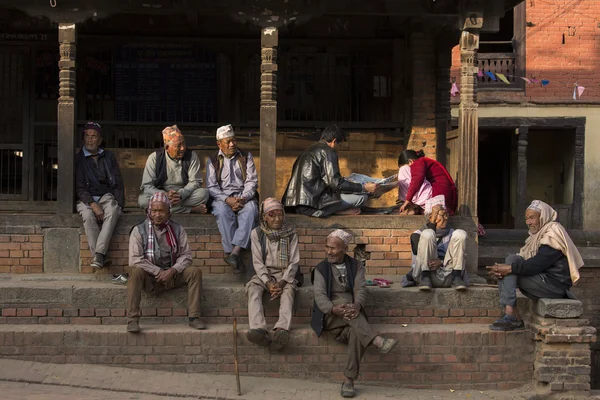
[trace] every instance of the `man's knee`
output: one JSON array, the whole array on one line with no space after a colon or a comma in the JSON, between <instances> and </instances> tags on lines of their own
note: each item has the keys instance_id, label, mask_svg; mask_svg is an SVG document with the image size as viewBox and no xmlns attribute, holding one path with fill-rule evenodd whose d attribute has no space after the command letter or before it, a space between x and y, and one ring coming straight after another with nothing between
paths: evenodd
<instances>
[{"instance_id":1,"label":"man's knee","mask_svg":"<svg viewBox=\"0 0 600 400\"><path fill-rule=\"evenodd\" d=\"M198 188L182 203L185 205L190 207L194 207L198 206L202 204L206 204L209 198L209 192L204 188Z\"/></svg>"},{"instance_id":2,"label":"man's knee","mask_svg":"<svg viewBox=\"0 0 600 400\"><path fill-rule=\"evenodd\" d=\"M142 192L138 197L138 204L140 208L145 209L148 207L148 203L151 197L150 195L144 192Z\"/></svg>"},{"instance_id":3,"label":"man's knee","mask_svg":"<svg viewBox=\"0 0 600 400\"><path fill-rule=\"evenodd\" d=\"M518 256L520 255L514 254L509 254L505 259L505 264L509 264L510 265L514 262L515 262L522 257Z\"/></svg>"},{"instance_id":4,"label":"man's knee","mask_svg":"<svg viewBox=\"0 0 600 400\"><path fill-rule=\"evenodd\" d=\"M187 280L191 281L193 280L194 281L200 279L202 279L202 272L201 268L197 267L189 266L185 269L190 271L188 273L189 279Z\"/></svg>"},{"instance_id":5,"label":"man's knee","mask_svg":"<svg viewBox=\"0 0 600 400\"><path fill-rule=\"evenodd\" d=\"M127 281L144 280L148 274L146 271L139 267L134 267L136 268L133 268L130 274L129 280Z\"/></svg>"},{"instance_id":6,"label":"man's knee","mask_svg":"<svg viewBox=\"0 0 600 400\"><path fill-rule=\"evenodd\" d=\"M254 282L250 281L247 285L247 288L248 298L253 298L255 297L262 298L263 292L264 292L264 288L260 285Z\"/></svg>"},{"instance_id":7,"label":"man's knee","mask_svg":"<svg viewBox=\"0 0 600 400\"><path fill-rule=\"evenodd\" d=\"M215 200L212 204L212 212L214 216L218 218L217 219L221 218L225 218L230 219L235 217L235 214L231 208L224 202L219 200Z\"/></svg>"},{"instance_id":8,"label":"man's knee","mask_svg":"<svg viewBox=\"0 0 600 400\"><path fill-rule=\"evenodd\" d=\"M452 241L456 241L462 243L466 242L468 235L465 230L460 229L456 229L453 233L451 239Z\"/></svg>"},{"instance_id":9,"label":"man's knee","mask_svg":"<svg viewBox=\"0 0 600 400\"><path fill-rule=\"evenodd\" d=\"M91 208L87 208L84 210L79 210L79 212L81 216L84 223L91 222L97 222L96 216L95 215Z\"/></svg>"},{"instance_id":10,"label":"man's knee","mask_svg":"<svg viewBox=\"0 0 600 400\"><path fill-rule=\"evenodd\" d=\"M419 242L423 241L426 242L435 241L436 239L435 232L431 229L426 229L422 231L422 232L419 239Z\"/></svg>"}]
</instances>

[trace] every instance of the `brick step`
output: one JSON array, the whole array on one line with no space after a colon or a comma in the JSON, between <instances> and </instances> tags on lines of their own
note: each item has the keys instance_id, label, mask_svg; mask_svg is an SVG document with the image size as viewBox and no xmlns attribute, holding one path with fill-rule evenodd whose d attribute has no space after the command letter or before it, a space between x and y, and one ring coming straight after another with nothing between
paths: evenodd
<instances>
[{"instance_id":1,"label":"brick step","mask_svg":"<svg viewBox=\"0 0 600 400\"><path fill-rule=\"evenodd\" d=\"M372 348L368 349L361 365L361 382L379 382L394 386L442 389L509 389L521 386L531 381L533 372L533 350L530 331L505 332L491 332L486 324L392 325L373 325L383 336L398 338L399 344L390 354L382 355ZM138 335L128 334L122 326L38 325L0 325L0 357L54 363L85 363L162 370L173 372L217 372L230 373L234 372L232 325L211 325L207 331L194 331L184 325L166 325L150 326L142 324L142 332ZM281 352L274 352L249 343L245 338L247 326L241 325L238 334L239 369L245 375L340 381L345 366L347 347L339 344L327 333L319 339L309 327L293 327L289 346Z\"/></svg>"},{"instance_id":2,"label":"brick step","mask_svg":"<svg viewBox=\"0 0 600 400\"><path fill-rule=\"evenodd\" d=\"M101 281L87 280L44 281L15 279L0 281L0 307L2 311L0 323L9 324L124 324L126 320L126 287ZM500 316L497 288L472 286L467 292L458 292L452 289L436 289L425 293L415 288L401 288L397 281L389 288L369 287L369 301L365 311L372 323L391 324L488 323ZM242 323L247 323L247 296L243 283L231 283L205 276L203 283L202 311L207 323L229 323L235 315ZM142 316L154 324L184 321L187 314L187 288L179 288L156 296L142 295ZM309 324L313 301L313 293L311 285L299 289L297 293L293 323ZM269 301L265 295L265 311L269 323L275 322L278 312L279 301Z\"/></svg>"}]
</instances>

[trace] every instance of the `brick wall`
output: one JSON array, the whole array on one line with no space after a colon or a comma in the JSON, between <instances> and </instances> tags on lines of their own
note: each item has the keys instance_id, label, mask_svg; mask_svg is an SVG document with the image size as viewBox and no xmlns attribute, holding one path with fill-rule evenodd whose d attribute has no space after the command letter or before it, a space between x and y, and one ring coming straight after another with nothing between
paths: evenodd
<instances>
[{"instance_id":1,"label":"brick wall","mask_svg":"<svg viewBox=\"0 0 600 400\"><path fill-rule=\"evenodd\" d=\"M598 38L600 31L597 17L600 13L600 1L596 0L575 1L563 0L526 1L526 21L535 25L526 29L526 76L541 79L548 79L551 83L543 89L540 84L528 85L525 92L513 92L485 91L479 92L479 103L495 101L550 103L576 103L600 101L600 89L597 83L600 76L600 42ZM453 63L452 74L460 85L460 62L459 51L457 47L453 50ZM572 100L574 82L587 88L580 100ZM569 26L575 27L574 36L569 36ZM454 104L459 102L458 96L453 98ZM566 37L563 45L563 33Z\"/></svg>"},{"instance_id":2,"label":"brick wall","mask_svg":"<svg viewBox=\"0 0 600 400\"><path fill-rule=\"evenodd\" d=\"M30 226L8 226L6 227L0 227L0 273L13 273L17 274L32 273L43 273L43 237L41 228Z\"/></svg>"}]
</instances>

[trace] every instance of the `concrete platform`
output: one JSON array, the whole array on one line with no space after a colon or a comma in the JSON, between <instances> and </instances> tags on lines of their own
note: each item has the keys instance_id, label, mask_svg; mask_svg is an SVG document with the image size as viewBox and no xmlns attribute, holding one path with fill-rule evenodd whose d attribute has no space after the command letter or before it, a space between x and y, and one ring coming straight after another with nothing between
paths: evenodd
<instances>
[{"instance_id":1,"label":"concrete platform","mask_svg":"<svg viewBox=\"0 0 600 400\"><path fill-rule=\"evenodd\" d=\"M530 332L526 330L506 333L489 331L487 324L393 325L373 325L381 334L400 340L398 345L390 354L382 355L370 347L362 361L360 382L374 382L401 387L451 389L509 389L519 387L531 381L533 370L533 349ZM0 325L0 357L39 362L91 364L162 370L173 372L221 372L230 373L234 371L232 347L234 338L231 325L211 325L207 331L194 331L184 325L147 326L142 324L142 331L139 335L127 334L123 326L54 326ZM319 338L308 327L293 327L289 346L281 352L273 352L250 343L245 339L246 327L241 326L237 336L241 375L304 379L339 382L345 365L347 348L326 334Z\"/></svg>"},{"instance_id":2,"label":"concrete platform","mask_svg":"<svg viewBox=\"0 0 600 400\"><path fill-rule=\"evenodd\" d=\"M0 279L0 307L2 311L0 323L8 324L125 324L126 287L102 281L82 279L82 275L74 275L73 279L47 280L48 274L35 275L7 275L13 279ZM402 288L396 279L390 288L368 287L369 297L366 313L372 323L391 324L488 323L500 316L497 288L473 286L463 293L450 289L435 289L429 292L420 291L416 288ZM247 296L242 282L224 281L221 277L207 276L203 279L202 311L207 323L230 323L235 315L241 323L247 322ZM142 314L149 324L183 322L187 313L187 288L180 288L155 296L144 294L142 300ZM298 289L293 323L305 324L309 322L313 304L312 285ZM268 322L275 322L278 311L279 302L265 299ZM523 298L524 306L528 306L528 301Z\"/></svg>"}]
</instances>

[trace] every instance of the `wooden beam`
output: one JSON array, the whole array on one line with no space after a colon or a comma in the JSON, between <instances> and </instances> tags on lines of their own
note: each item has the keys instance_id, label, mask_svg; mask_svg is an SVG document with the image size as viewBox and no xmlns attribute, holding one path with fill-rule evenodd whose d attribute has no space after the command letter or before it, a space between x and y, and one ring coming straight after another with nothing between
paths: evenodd
<instances>
[{"instance_id":1,"label":"wooden beam","mask_svg":"<svg viewBox=\"0 0 600 400\"><path fill-rule=\"evenodd\" d=\"M76 126L75 121L76 71L76 48L77 34L76 23L60 23L58 29L60 47L59 74L58 125L58 172L57 189L58 211L62 213L72 213L74 209L75 192L74 187L74 165Z\"/></svg>"},{"instance_id":2,"label":"wooden beam","mask_svg":"<svg viewBox=\"0 0 600 400\"><path fill-rule=\"evenodd\" d=\"M259 177L260 189L260 194L263 199L276 196L277 183L276 178L277 171L276 162L277 124L277 63L278 29L274 27L262 28L261 39L261 93L260 116L260 173Z\"/></svg>"},{"instance_id":3,"label":"wooden beam","mask_svg":"<svg viewBox=\"0 0 600 400\"><path fill-rule=\"evenodd\" d=\"M582 210L583 206L584 180L585 172L584 165L585 143L585 126L577 126L575 133L575 143L574 166L574 186L573 201L571 215L571 229L583 229L583 217Z\"/></svg>"},{"instance_id":4,"label":"wooden beam","mask_svg":"<svg viewBox=\"0 0 600 400\"><path fill-rule=\"evenodd\" d=\"M527 158L529 126L522 126L518 128L518 137L517 141L518 145L517 150L517 191L516 195L517 199L517 209L515 215L515 228L518 228L522 229L527 228L524 217L527 206L527 184L528 162Z\"/></svg>"}]
</instances>

